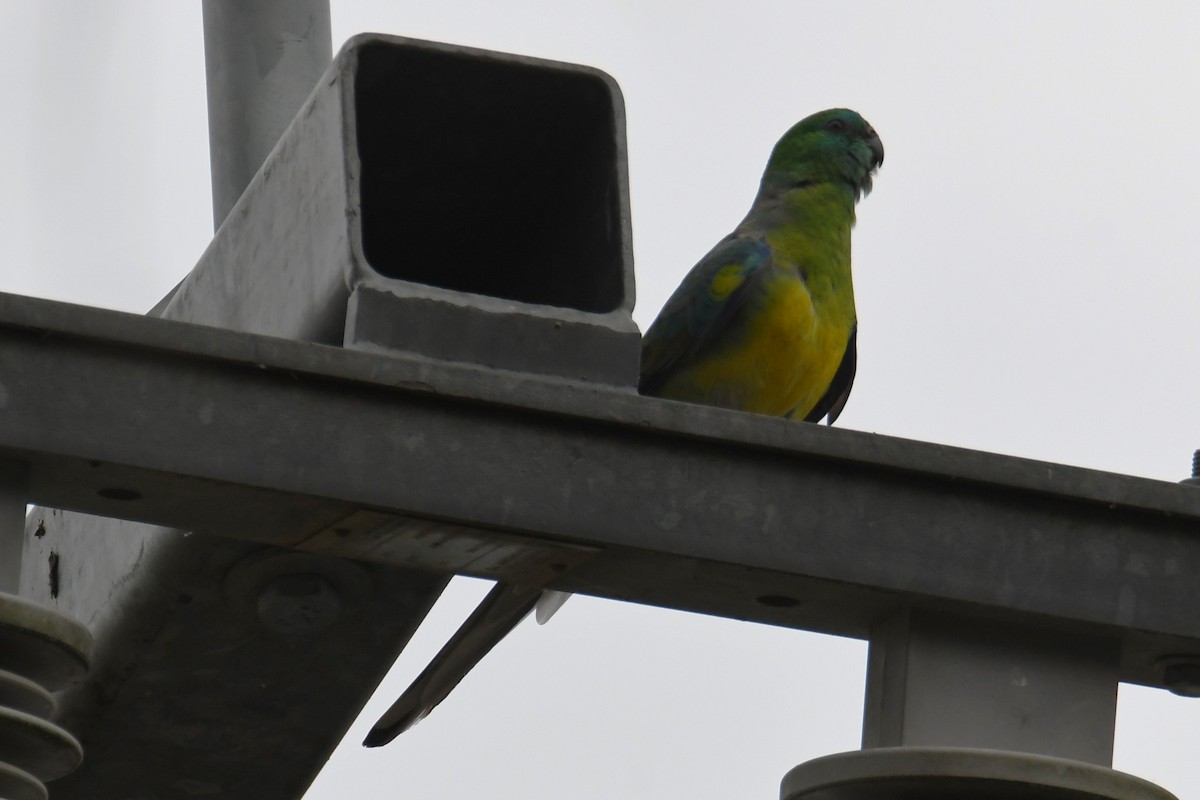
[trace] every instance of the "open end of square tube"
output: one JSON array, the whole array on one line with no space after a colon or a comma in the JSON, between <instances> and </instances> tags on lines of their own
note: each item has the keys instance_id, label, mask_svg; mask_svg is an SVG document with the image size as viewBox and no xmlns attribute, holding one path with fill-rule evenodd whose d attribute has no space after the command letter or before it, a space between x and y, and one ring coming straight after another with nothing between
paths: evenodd
<instances>
[{"instance_id":1,"label":"open end of square tube","mask_svg":"<svg viewBox=\"0 0 1200 800\"><path fill-rule=\"evenodd\" d=\"M411 48L378 43L362 46L355 81L356 124L361 168L362 251L371 267L382 275L451 290L598 313L614 311L624 301L621 187L615 85L591 71L483 57L468 51Z\"/></svg>"}]
</instances>

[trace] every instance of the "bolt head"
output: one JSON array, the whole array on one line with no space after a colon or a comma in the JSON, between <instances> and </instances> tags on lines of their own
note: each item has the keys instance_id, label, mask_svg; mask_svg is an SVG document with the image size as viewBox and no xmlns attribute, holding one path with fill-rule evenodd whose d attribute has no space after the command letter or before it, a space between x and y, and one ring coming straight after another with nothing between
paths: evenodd
<instances>
[{"instance_id":1,"label":"bolt head","mask_svg":"<svg viewBox=\"0 0 1200 800\"><path fill-rule=\"evenodd\" d=\"M293 636L317 633L327 628L337 620L341 609L341 598L336 588L323 577L314 573L277 575L265 585L258 596L257 609L260 619L269 629L284 635Z\"/></svg>"}]
</instances>

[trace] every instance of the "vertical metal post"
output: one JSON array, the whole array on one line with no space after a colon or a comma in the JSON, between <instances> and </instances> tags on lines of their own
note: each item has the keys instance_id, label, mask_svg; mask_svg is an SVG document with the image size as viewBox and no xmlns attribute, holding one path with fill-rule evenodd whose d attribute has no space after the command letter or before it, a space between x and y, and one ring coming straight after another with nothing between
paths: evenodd
<instances>
[{"instance_id":1,"label":"vertical metal post","mask_svg":"<svg viewBox=\"0 0 1200 800\"><path fill-rule=\"evenodd\" d=\"M214 227L219 227L332 60L332 52L329 0L203 0L203 7Z\"/></svg>"},{"instance_id":2,"label":"vertical metal post","mask_svg":"<svg viewBox=\"0 0 1200 800\"><path fill-rule=\"evenodd\" d=\"M24 547L25 514L28 497L28 465L18 462L0 461L0 593L19 594L19 589Z\"/></svg>"},{"instance_id":3,"label":"vertical metal post","mask_svg":"<svg viewBox=\"0 0 1200 800\"><path fill-rule=\"evenodd\" d=\"M1060 633L1042 632L910 610L882 623L871 633L864 719L863 748L907 746L989 748L1065 758L1106 767L1111 765L1118 682L1118 650L1112 643Z\"/></svg>"}]
</instances>

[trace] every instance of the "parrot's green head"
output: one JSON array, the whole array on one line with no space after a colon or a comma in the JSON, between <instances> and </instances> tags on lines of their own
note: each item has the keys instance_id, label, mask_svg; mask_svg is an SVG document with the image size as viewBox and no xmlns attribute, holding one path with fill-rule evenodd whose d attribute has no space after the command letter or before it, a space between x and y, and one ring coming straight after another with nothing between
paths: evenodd
<instances>
[{"instance_id":1,"label":"parrot's green head","mask_svg":"<svg viewBox=\"0 0 1200 800\"><path fill-rule=\"evenodd\" d=\"M792 127L775 146L763 177L763 184L777 190L783 190L820 183L834 182L846 185L855 199L870 192L874 172L883 163L884 151L880 138L871 125L856 112L848 109L831 109L808 116Z\"/></svg>"}]
</instances>

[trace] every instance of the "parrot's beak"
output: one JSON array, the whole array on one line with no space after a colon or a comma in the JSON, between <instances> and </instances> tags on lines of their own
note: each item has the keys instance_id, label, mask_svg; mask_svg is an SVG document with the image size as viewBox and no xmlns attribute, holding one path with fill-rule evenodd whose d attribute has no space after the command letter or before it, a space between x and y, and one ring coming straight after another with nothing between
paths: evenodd
<instances>
[{"instance_id":1,"label":"parrot's beak","mask_svg":"<svg viewBox=\"0 0 1200 800\"><path fill-rule=\"evenodd\" d=\"M870 194L873 184L872 178L876 171L882 164L884 160L884 150L881 139L872 127L868 126L863 141L867 146L871 154L870 161L858 187L860 196L865 196Z\"/></svg>"},{"instance_id":2,"label":"parrot's beak","mask_svg":"<svg viewBox=\"0 0 1200 800\"><path fill-rule=\"evenodd\" d=\"M871 129L868 136L867 143L870 148L874 158L873 166L877 168L883 164L884 160L884 149L880 137Z\"/></svg>"}]
</instances>

